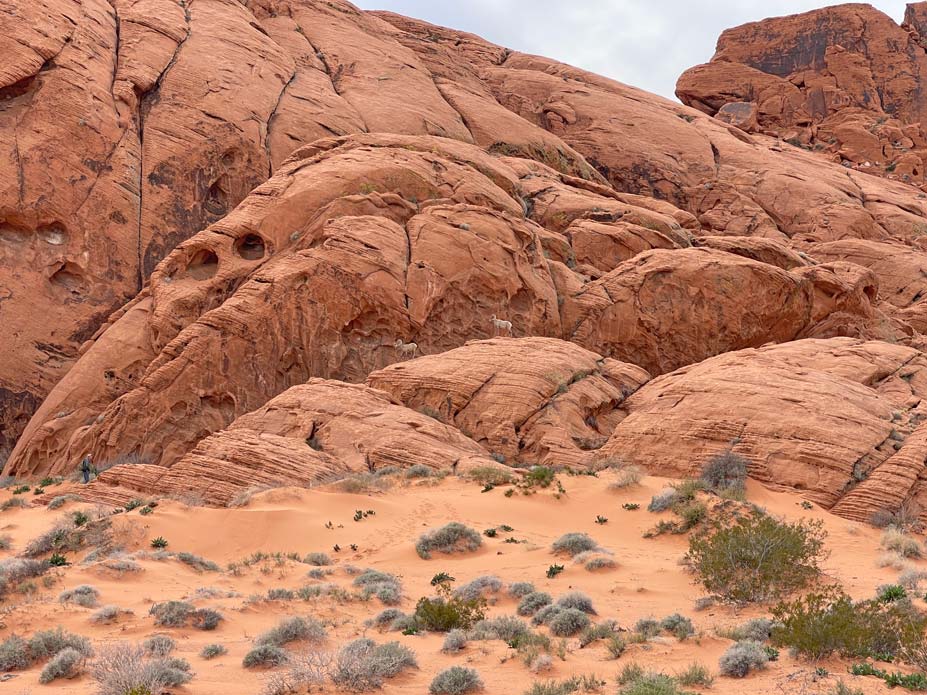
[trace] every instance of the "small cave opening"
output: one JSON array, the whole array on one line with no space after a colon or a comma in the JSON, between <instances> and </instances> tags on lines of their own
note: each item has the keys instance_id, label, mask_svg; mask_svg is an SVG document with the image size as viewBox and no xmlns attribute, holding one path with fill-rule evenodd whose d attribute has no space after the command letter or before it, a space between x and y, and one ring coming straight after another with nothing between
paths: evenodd
<instances>
[{"instance_id":1,"label":"small cave opening","mask_svg":"<svg viewBox=\"0 0 927 695\"><path fill-rule=\"evenodd\" d=\"M878 292L876 286L872 285L866 285L863 289L864 294L869 298L870 302L875 302Z\"/></svg>"},{"instance_id":2,"label":"small cave opening","mask_svg":"<svg viewBox=\"0 0 927 695\"><path fill-rule=\"evenodd\" d=\"M0 220L0 241L19 244L26 243L30 240L31 232L26 228L22 226L6 220Z\"/></svg>"},{"instance_id":3,"label":"small cave opening","mask_svg":"<svg viewBox=\"0 0 927 695\"><path fill-rule=\"evenodd\" d=\"M78 266L71 262L65 262L53 273L49 279L52 284L62 288L74 294L78 294L85 288L86 282L83 270Z\"/></svg>"},{"instance_id":4,"label":"small cave opening","mask_svg":"<svg viewBox=\"0 0 927 695\"><path fill-rule=\"evenodd\" d=\"M234 250L240 257L246 260L258 260L264 257L266 250L264 241L262 237L256 234L248 234L237 239L234 243Z\"/></svg>"},{"instance_id":5,"label":"small cave opening","mask_svg":"<svg viewBox=\"0 0 927 695\"><path fill-rule=\"evenodd\" d=\"M210 249L200 249L193 253L187 265L186 272L189 277L198 280L203 280L208 279L216 275L218 268L219 259L216 253Z\"/></svg>"},{"instance_id":6,"label":"small cave opening","mask_svg":"<svg viewBox=\"0 0 927 695\"><path fill-rule=\"evenodd\" d=\"M64 245L68 239L68 234L63 224L57 222L38 227L36 231L39 238L46 243L55 246Z\"/></svg>"},{"instance_id":7,"label":"small cave opening","mask_svg":"<svg viewBox=\"0 0 927 695\"><path fill-rule=\"evenodd\" d=\"M204 205L205 209L210 213L216 215L225 215L229 208L230 200L228 181L226 176L222 176L211 184L207 190Z\"/></svg>"}]
</instances>

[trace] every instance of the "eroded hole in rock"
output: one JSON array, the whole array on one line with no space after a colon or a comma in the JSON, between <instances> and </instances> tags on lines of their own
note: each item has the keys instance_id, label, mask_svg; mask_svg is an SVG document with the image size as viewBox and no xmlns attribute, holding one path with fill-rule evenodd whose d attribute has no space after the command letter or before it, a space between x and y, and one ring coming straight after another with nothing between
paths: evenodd
<instances>
[{"instance_id":1,"label":"eroded hole in rock","mask_svg":"<svg viewBox=\"0 0 927 695\"><path fill-rule=\"evenodd\" d=\"M53 245L62 245L66 243L68 238L68 234L65 228L62 224L56 222L51 224L41 226L36 231L39 238L46 243Z\"/></svg>"},{"instance_id":2,"label":"eroded hole in rock","mask_svg":"<svg viewBox=\"0 0 927 695\"><path fill-rule=\"evenodd\" d=\"M200 249L193 254L188 263L186 271L189 277L199 280L204 280L215 276L218 268L218 257L216 253L209 249Z\"/></svg>"},{"instance_id":3,"label":"eroded hole in rock","mask_svg":"<svg viewBox=\"0 0 927 695\"><path fill-rule=\"evenodd\" d=\"M265 242L258 234L248 234L236 240L234 244L234 250L240 257L246 260L258 260L264 257L265 253Z\"/></svg>"},{"instance_id":4,"label":"eroded hole in rock","mask_svg":"<svg viewBox=\"0 0 927 695\"><path fill-rule=\"evenodd\" d=\"M50 276L50 282L55 285L75 294L80 293L84 288L86 283L83 271L80 267L75 264L70 262L66 262L60 266L58 270Z\"/></svg>"},{"instance_id":5,"label":"eroded hole in rock","mask_svg":"<svg viewBox=\"0 0 927 695\"><path fill-rule=\"evenodd\" d=\"M227 180L224 176L211 184L207 192L204 206L208 212L217 215L223 215L228 211L230 198L229 197Z\"/></svg>"},{"instance_id":6,"label":"eroded hole in rock","mask_svg":"<svg viewBox=\"0 0 927 695\"><path fill-rule=\"evenodd\" d=\"M868 285L863 288L864 293L869 299L872 303L876 300L877 292L877 288L872 285Z\"/></svg>"},{"instance_id":7,"label":"eroded hole in rock","mask_svg":"<svg viewBox=\"0 0 927 695\"><path fill-rule=\"evenodd\" d=\"M14 243L16 244L27 243L30 239L31 234L29 230L16 224L4 220L0 222L0 242Z\"/></svg>"}]
</instances>

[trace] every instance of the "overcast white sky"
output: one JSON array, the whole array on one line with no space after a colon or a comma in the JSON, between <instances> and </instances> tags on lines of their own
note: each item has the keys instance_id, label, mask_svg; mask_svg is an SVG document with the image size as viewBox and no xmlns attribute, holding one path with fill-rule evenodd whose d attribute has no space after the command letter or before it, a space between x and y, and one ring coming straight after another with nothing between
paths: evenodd
<instances>
[{"instance_id":1,"label":"overcast white sky","mask_svg":"<svg viewBox=\"0 0 927 695\"><path fill-rule=\"evenodd\" d=\"M686 68L709 60L714 51L716 39L723 29L767 17L796 13L836 3L819 0L352 0L363 9L383 9L481 35L487 40L520 51L547 56L621 81L672 98L677 77ZM907 0L875 0L870 3L900 23Z\"/></svg>"}]
</instances>

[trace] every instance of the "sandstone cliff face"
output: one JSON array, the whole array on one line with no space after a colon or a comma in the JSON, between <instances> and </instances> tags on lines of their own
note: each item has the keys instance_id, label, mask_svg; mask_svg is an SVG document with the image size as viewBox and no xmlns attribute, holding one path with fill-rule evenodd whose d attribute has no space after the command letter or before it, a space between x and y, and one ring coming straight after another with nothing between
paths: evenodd
<instances>
[{"instance_id":1,"label":"sandstone cliff face","mask_svg":"<svg viewBox=\"0 0 927 695\"><path fill-rule=\"evenodd\" d=\"M909 3L902 25L867 4L849 4L751 23L723 32L711 62L691 68L678 79L677 94L684 103L749 132L765 132L788 140L794 146L824 152L845 166L921 185L924 181L924 158L927 153L927 136L921 124L927 120L927 102L922 95L927 70L927 2Z\"/></svg>"},{"instance_id":2,"label":"sandstone cliff face","mask_svg":"<svg viewBox=\"0 0 927 695\"><path fill-rule=\"evenodd\" d=\"M627 454L657 471L687 475L735 439L764 482L793 487L853 518L925 497L918 467L920 372L927 313L922 274L927 198L908 183L878 178L768 137L806 106L807 92L756 57L736 52L741 33L726 35L724 57L689 75L755 76L765 98L748 109L752 135L725 121L713 86L689 108L545 58L518 54L467 35L387 13L363 13L344 1L278 0L100 3L55 3L0 15L21 40L0 75L0 136L18 153L0 198L0 290L1 346L13 359L0 365L0 449L17 441L3 472L21 476L68 472L86 450L109 469L86 494L118 503L143 493L199 492L209 503L224 504L251 485L309 484L384 465L449 467L506 463L584 466ZM818 54L860 32L858 6L823 14L812 44L789 43L804 19L766 26L791 73L822 70ZM51 114L71 94L77 65L100 93L86 104L94 136ZM914 114L913 69L874 90ZM867 28L892 46L894 25L873 21ZM70 162L98 146L105 165ZM883 70L887 48L879 43L870 69ZM856 70L839 89L861 89ZM684 410L668 405L677 391L687 398ZM821 442L820 457L800 443Z\"/></svg>"}]
</instances>

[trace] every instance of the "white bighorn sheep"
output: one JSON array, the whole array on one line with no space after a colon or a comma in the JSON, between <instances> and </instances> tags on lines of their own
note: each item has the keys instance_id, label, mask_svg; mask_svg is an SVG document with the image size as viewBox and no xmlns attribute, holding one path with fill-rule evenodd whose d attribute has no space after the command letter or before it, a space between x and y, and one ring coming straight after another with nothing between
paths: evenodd
<instances>
[{"instance_id":1,"label":"white bighorn sheep","mask_svg":"<svg viewBox=\"0 0 927 695\"><path fill-rule=\"evenodd\" d=\"M401 356L414 358L418 347L416 342L404 343L401 339L397 339L394 344L395 347Z\"/></svg>"},{"instance_id":2,"label":"white bighorn sheep","mask_svg":"<svg viewBox=\"0 0 927 695\"><path fill-rule=\"evenodd\" d=\"M512 323L509 321L496 318L495 313L491 317L491 321L494 328L494 333L497 333L501 331L507 332L510 335L512 335Z\"/></svg>"}]
</instances>

